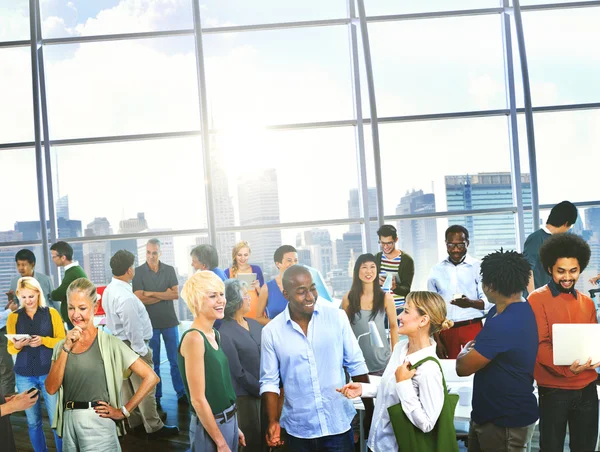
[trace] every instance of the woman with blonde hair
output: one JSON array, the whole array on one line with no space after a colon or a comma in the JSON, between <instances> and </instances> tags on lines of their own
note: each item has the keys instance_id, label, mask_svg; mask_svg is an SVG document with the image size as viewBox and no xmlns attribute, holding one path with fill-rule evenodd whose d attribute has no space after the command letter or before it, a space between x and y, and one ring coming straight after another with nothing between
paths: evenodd
<instances>
[{"instance_id":1,"label":"woman with blonde hair","mask_svg":"<svg viewBox=\"0 0 600 452\"><path fill-rule=\"evenodd\" d=\"M225 452L237 451L238 445L246 446L244 435L238 427L236 399L236 395L233 385L228 360L222 348L219 333L213 326L216 319L223 319L226 301L224 294L224 283L213 271L198 271L184 283L181 295L186 302L194 318L191 327L182 336L178 356L178 363L187 396L191 403L191 415L189 435L192 452L210 452L214 451Z\"/></svg>"},{"instance_id":2,"label":"woman with blonde hair","mask_svg":"<svg viewBox=\"0 0 600 452\"><path fill-rule=\"evenodd\" d=\"M45 387L45 382L50 370L53 347L65 336L65 329L59 313L53 308L47 307L43 291L38 281L32 277L24 277L19 279L17 283L16 294L20 302L20 309L10 314L7 320L7 334L28 334L28 338L8 342L8 352L13 355L17 355L14 369L15 373L18 392L23 392L35 387L35 395L42 394L51 425L54 419L57 396L49 394ZM38 399L34 405L25 410L30 438L34 451L39 452L48 450L43 430L41 401ZM57 451L62 451L62 439L54 432L54 438Z\"/></svg>"},{"instance_id":3,"label":"woman with blonde hair","mask_svg":"<svg viewBox=\"0 0 600 452\"><path fill-rule=\"evenodd\" d=\"M100 452L113 452L121 450L118 437L125 434L124 421L157 384L158 376L135 352L119 339L98 329L93 322L97 306L98 297L95 285L84 277L73 281L67 288L68 317L75 327L67 333L66 339L56 343L52 357L53 363L45 383L46 389L50 394L58 394L58 401L52 426L63 439L63 451ZM138 389L128 401L121 401L122 381L132 373L137 374L142 380Z\"/></svg>"},{"instance_id":4,"label":"woman with blonde hair","mask_svg":"<svg viewBox=\"0 0 600 452\"><path fill-rule=\"evenodd\" d=\"M264 279L262 270L259 266L248 263L251 252L249 243L245 241L240 241L232 248L232 263L231 267L225 270L225 275L227 279L232 278L238 278L238 274L247 274L256 273L256 280L250 287L250 289L254 289L258 295L260 289L264 284Z\"/></svg>"},{"instance_id":5,"label":"woman with blonde hair","mask_svg":"<svg viewBox=\"0 0 600 452\"><path fill-rule=\"evenodd\" d=\"M438 294L425 291L418 291L407 294L404 311L398 316L399 324L399 333L408 336L408 342L396 345L379 384L349 383L337 391L349 398L361 397L365 398L376 397L374 412L368 442L369 448L375 452L398 451L398 445L387 408L400 403L404 412L412 424L424 432L428 432L433 429L441 413L445 397L442 371L435 361L427 361L412 371L411 366L428 357L436 358L436 344L432 338L433 334L452 327L453 321L446 319L446 303Z\"/></svg>"}]
</instances>

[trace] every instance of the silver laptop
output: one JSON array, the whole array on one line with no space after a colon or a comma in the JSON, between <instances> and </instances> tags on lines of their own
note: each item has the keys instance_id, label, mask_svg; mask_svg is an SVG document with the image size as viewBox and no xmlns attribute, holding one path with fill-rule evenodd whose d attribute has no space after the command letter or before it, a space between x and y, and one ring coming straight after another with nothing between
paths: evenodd
<instances>
[{"instance_id":1,"label":"silver laptop","mask_svg":"<svg viewBox=\"0 0 600 452\"><path fill-rule=\"evenodd\" d=\"M584 324L553 324L553 359L554 365L566 365L570 366L575 360L579 360L580 364L585 364L591 357L592 363L596 363L600 361L600 324L592 323Z\"/></svg>"}]
</instances>

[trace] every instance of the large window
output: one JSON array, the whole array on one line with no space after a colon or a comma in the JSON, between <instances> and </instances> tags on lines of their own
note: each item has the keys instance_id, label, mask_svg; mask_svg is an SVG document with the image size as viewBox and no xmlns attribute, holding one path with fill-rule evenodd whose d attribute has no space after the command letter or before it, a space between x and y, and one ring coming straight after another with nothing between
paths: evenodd
<instances>
[{"instance_id":1,"label":"large window","mask_svg":"<svg viewBox=\"0 0 600 452\"><path fill-rule=\"evenodd\" d=\"M349 48L347 28L342 26L329 27L317 27L208 35L204 39L208 95L211 112L211 120L215 127L232 129L237 135L245 129L274 124L314 122L353 118L353 114Z\"/></svg>"},{"instance_id":2,"label":"large window","mask_svg":"<svg viewBox=\"0 0 600 452\"><path fill-rule=\"evenodd\" d=\"M50 133L52 139L72 138L196 130L200 127L193 37L182 37L48 46L45 51Z\"/></svg>"},{"instance_id":3,"label":"large window","mask_svg":"<svg viewBox=\"0 0 600 452\"><path fill-rule=\"evenodd\" d=\"M371 23L369 27L378 112L380 116L392 116L506 108L504 81L501 23L498 14L481 16Z\"/></svg>"},{"instance_id":4,"label":"large window","mask_svg":"<svg viewBox=\"0 0 600 452\"><path fill-rule=\"evenodd\" d=\"M301 261L319 270L330 292L339 298L349 289L355 260L360 253L379 251L377 230L381 221L398 226L400 247L415 258L415 289L424 289L430 268L446 255L442 234L450 223L467 225L471 234L471 254L479 258L499 248L520 249L525 236L540 226L532 221L540 206L531 204L537 189L542 207L567 199L580 204L582 223L575 228L595 250L588 274L600 271L599 193L596 160L600 143L599 32L600 8L597 3L521 0L533 108L534 143L528 142L517 28L514 11L501 0L412 1L365 0L366 18L358 18L358 9L347 0L273 1L199 0L200 21L193 13L193 0L34 0L40 7L29 10L29 0L0 0L0 168L2 175L0 229L0 305L14 271L14 253L23 246L35 249L40 270L47 259L49 241L55 238L73 242L77 257L97 285L110 281L109 256L123 246L138 256L148 238L160 234L166 244L165 262L175 266L182 283L191 274L189 251L200 243L214 243L224 268L231 264L231 250L238 240L250 241L253 262L262 266L267 279L277 275L272 253L283 243L297 246ZM514 200L516 156L519 160L522 207ZM42 34L38 43L30 43L30 22L39 21ZM505 49L504 18L510 23L511 49ZM517 128L511 129L510 107L518 107ZM515 80L516 105L510 105L510 80ZM536 167L530 168L529 148L535 149ZM39 106L39 124L34 122L34 105ZM49 237L41 236L44 219ZM370 118L375 106L378 119ZM190 315L180 306L180 316Z\"/></svg>"},{"instance_id":5,"label":"large window","mask_svg":"<svg viewBox=\"0 0 600 452\"><path fill-rule=\"evenodd\" d=\"M55 206L58 218L81 222L81 229L78 236L88 235L128 234L148 230L193 229L206 227L203 162L197 150L200 146L198 137L158 140L53 147L54 161L53 169L57 177Z\"/></svg>"},{"instance_id":6,"label":"large window","mask_svg":"<svg viewBox=\"0 0 600 452\"><path fill-rule=\"evenodd\" d=\"M0 48L0 143L19 142L33 140L33 115L31 69L31 55L28 47L18 47L16 48Z\"/></svg>"}]
</instances>

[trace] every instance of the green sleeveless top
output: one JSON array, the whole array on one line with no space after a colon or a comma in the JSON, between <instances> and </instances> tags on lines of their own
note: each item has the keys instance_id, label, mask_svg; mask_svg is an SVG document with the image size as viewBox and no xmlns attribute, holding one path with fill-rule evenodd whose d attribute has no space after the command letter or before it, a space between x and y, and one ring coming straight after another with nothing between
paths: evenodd
<instances>
[{"instance_id":1,"label":"green sleeveless top","mask_svg":"<svg viewBox=\"0 0 600 452\"><path fill-rule=\"evenodd\" d=\"M204 355L205 377L205 396L211 408L213 414L217 414L221 413L234 404L236 400L236 394L234 390L231 378L230 370L227 358L221 347L219 333L215 329L215 335L219 348L215 350L204 334L197 329L193 328L186 331L182 336L179 347L178 360L178 365L188 399L191 401L190 393L185 368L185 358L181 355L180 348L184 338L190 331L196 331L200 333L204 339L205 351ZM190 402L190 410L192 414L196 415L192 405Z\"/></svg>"}]
</instances>

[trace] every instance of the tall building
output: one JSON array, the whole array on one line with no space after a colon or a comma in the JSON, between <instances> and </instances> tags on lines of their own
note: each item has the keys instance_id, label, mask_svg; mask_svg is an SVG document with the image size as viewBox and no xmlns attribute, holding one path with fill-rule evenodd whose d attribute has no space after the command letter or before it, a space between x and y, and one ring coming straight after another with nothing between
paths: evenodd
<instances>
[{"instance_id":1,"label":"tall building","mask_svg":"<svg viewBox=\"0 0 600 452\"><path fill-rule=\"evenodd\" d=\"M9 289L11 280L18 275L15 264L15 255L22 247L10 247L8 248L0 248L0 309L4 309L5 306L8 300L5 294ZM14 242L23 240L21 233L14 231L0 231L0 243L5 242Z\"/></svg>"},{"instance_id":2,"label":"tall building","mask_svg":"<svg viewBox=\"0 0 600 452\"><path fill-rule=\"evenodd\" d=\"M103 286L109 283L112 277L112 273L109 266L110 256L108 252L109 250L109 244L106 242L92 242L83 244L83 254L84 256L82 266L88 277L96 286Z\"/></svg>"},{"instance_id":3,"label":"tall building","mask_svg":"<svg viewBox=\"0 0 600 452\"><path fill-rule=\"evenodd\" d=\"M445 177L447 207L448 211L478 209L497 207L507 207L513 204L510 172L500 173L479 173L475 175L453 175ZM478 258L482 257L501 248L508 249L517 249L515 237L515 214L495 214L489 215L454 217L449 219L449 224L459 224L465 226L470 232L470 254ZM531 190L529 174L521 174L523 205L531 205ZM526 234L533 230L531 212L525 212L525 226Z\"/></svg>"},{"instance_id":4,"label":"tall building","mask_svg":"<svg viewBox=\"0 0 600 452\"><path fill-rule=\"evenodd\" d=\"M59 218L63 218L67 220L71 219L70 218L69 211L69 206L68 195L64 195L66 196L59 197L56 202L56 217Z\"/></svg>"},{"instance_id":5,"label":"tall building","mask_svg":"<svg viewBox=\"0 0 600 452\"><path fill-rule=\"evenodd\" d=\"M109 241L83 243L83 255L84 253L83 267L86 273L92 282L97 285L105 285L109 283L112 277L112 272L110 268L111 249L111 245ZM112 235L113 232L109 222L106 217L96 217L93 221L89 223L84 231L84 236L88 237Z\"/></svg>"},{"instance_id":6,"label":"tall building","mask_svg":"<svg viewBox=\"0 0 600 452\"><path fill-rule=\"evenodd\" d=\"M211 178L214 202L215 224L216 228L230 227L235 225L234 209L233 204L232 197L229 192L229 184L227 175L223 161L223 153L219 150L214 135L211 135ZM212 245L217 249L219 257L219 267L224 268L230 267L231 262L231 253L236 241L236 236L234 232L218 232L216 236L217 243Z\"/></svg>"},{"instance_id":7,"label":"tall building","mask_svg":"<svg viewBox=\"0 0 600 452\"><path fill-rule=\"evenodd\" d=\"M113 231L107 218L105 217L96 217L92 222L88 224L84 232L85 237L93 236L97 236L112 235Z\"/></svg>"},{"instance_id":8,"label":"tall building","mask_svg":"<svg viewBox=\"0 0 600 452\"><path fill-rule=\"evenodd\" d=\"M585 214L585 228L590 231L600 240L600 207L590 208L586 209Z\"/></svg>"},{"instance_id":9,"label":"tall building","mask_svg":"<svg viewBox=\"0 0 600 452\"><path fill-rule=\"evenodd\" d=\"M280 224L280 215L278 189L278 180L275 168L245 174L238 181L238 196L240 220L240 225L250 228L253 226L275 224ZM271 230L248 230L241 233L242 240L248 241L252 250L251 262L261 266L266 279L277 273L273 260L273 253L282 244L281 233L279 229Z\"/></svg>"},{"instance_id":10,"label":"tall building","mask_svg":"<svg viewBox=\"0 0 600 452\"><path fill-rule=\"evenodd\" d=\"M137 214L135 218L121 220L119 223L119 234L124 234L140 232L145 230L149 227L147 221L145 218L145 213L142 212Z\"/></svg>"},{"instance_id":11,"label":"tall building","mask_svg":"<svg viewBox=\"0 0 600 452\"><path fill-rule=\"evenodd\" d=\"M78 220L65 219L64 217L57 218L58 234L58 239L66 239L76 237L82 237L82 223ZM35 220L33 221L16 221L14 227L15 231L22 233L23 241L34 240L41 240L41 224L39 220ZM73 259L81 263L83 262L83 247L81 243L71 243L74 253ZM50 234L50 225L48 221L47 224L48 231Z\"/></svg>"},{"instance_id":12,"label":"tall building","mask_svg":"<svg viewBox=\"0 0 600 452\"><path fill-rule=\"evenodd\" d=\"M148 223L143 212L141 212L134 218L120 220L118 232L120 234L131 234L141 232L148 229ZM110 256L114 255L119 250L126 250L132 253L135 257L135 265L145 262L145 255L143 260L139 261L138 256L138 240L134 238L130 239L126 239L112 240L110 243Z\"/></svg>"},{"instance_id":13,"label":"tall building","mask_svg":"<svg viewBox=\"0 0 600 452\"><path fill-rule=\"evenodd\" d=\"M310 265L320 271L322 275L327 275L333 267L333 247L329 231L326 229L315 228L302 232L297 239L297 249L308 249L310 253L312 265Z\"/></svg>"},{"instance_id":14,"label":"tall building","mask_svg":"<svg viewBox=\"0 0 600 452\"><path fill-rule=\"evenodd\" d=\"M411 220L401 220L397 222L398 240L398 247L412 256L415 264L415 275L412 286L413 290L425 290L427 279L431 268L438 263L438 237L436 220L431 218L422 218ZM396 210L396 215L405 215L435 212L435 195L431 193L426 194L421 190L415 191L413 190L401 198Z\"/></svg>"},{"instance_id":15,"label":"tall building","mask_svg":"<svg viewBox=\"0 0 600 452\"><path fill-rule=\"evenodd\" d=\"M352 189L349 191L348 210L348 214L349 218L361 218L359 193L358 189ZM369 217L377 217L377 199L376 188L368 188L368 201ZM377 222L370 222L371 230L371 236L369 240L371 241L371 246L374 253L378 252L379 248L378 243L378 239L376 231L378 229ZM349 226L349 231L353 233L361 233L362 229L360 225L354 224Z\"/></svg>"}]
</instances>

